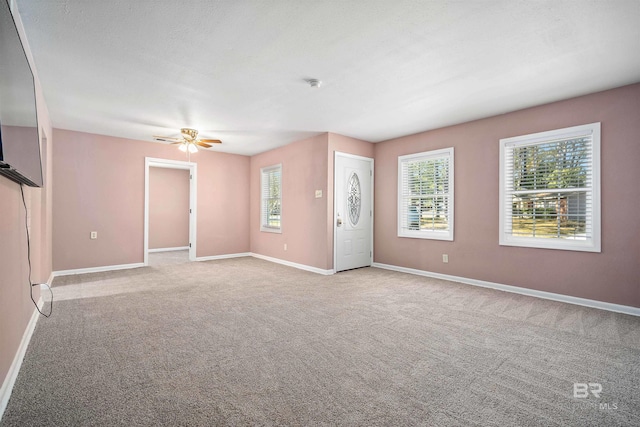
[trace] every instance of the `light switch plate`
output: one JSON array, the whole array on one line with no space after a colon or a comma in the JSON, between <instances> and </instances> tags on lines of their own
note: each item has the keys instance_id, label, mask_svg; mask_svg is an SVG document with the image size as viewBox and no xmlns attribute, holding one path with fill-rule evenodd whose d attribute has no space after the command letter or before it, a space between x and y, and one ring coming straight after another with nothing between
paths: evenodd
<instances>
[{"instance_id":1,"label":"light switch plate","mask_svg":"<svg viewBox=\"0 0 640 427\"><path fill-rule=\"evenodd\" d=\"M93 239L91 240L97 239L97 231L92 231L90 235L90 239Z\"/></svg>"},{"instance_id":2,"label":"light switch plate","mask_svg":"<svg viewBox=\"0 0 640 427\"><path fill-rule=\"evenodd\" d=\"M315 198L321 198L322 196L322 190L315 190Z\"/></svg>"}]
</instances>

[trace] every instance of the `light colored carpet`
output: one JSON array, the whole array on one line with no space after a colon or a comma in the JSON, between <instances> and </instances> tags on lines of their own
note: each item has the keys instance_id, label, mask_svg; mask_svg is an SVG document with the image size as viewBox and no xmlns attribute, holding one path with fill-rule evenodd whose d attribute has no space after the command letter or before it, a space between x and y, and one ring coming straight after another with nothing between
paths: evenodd
<instances>
[{"instance_id":1,"label":"light colored carpet","mask_svg":"<svg viewBox=\"0 0 640 427\"><path fill-rule=\"evenodd\" d=\"M129 425L344 425L505 426L640 425L640 318L372 268L350 271L331 276L318 275L247 257L208 262L173 264L122 271L62 277L54 281L56 300L53 318L39 320L1 426ZM601 383L601 397L573 398L573 383Z\"/></svg>"}]
</instances>

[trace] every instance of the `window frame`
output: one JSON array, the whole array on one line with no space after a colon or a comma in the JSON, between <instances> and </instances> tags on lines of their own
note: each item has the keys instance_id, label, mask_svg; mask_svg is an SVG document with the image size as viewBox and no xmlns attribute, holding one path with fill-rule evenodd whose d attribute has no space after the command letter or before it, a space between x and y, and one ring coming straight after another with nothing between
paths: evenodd
<instances>
[{"instance_id":1,"label":"window frame","mask_svg":"<svg viewBox=\"0 0 640 427\"><path fill-rule=\"evenodd\" d=\"M260 232L282 233L282 199L283 194L282 189L283 185L282 176L282 164L280 164L264 167L260 169ZM266 216L265 207L265 200L270 195L265 193L265 179L268 179L269 174L275 171L280 171L280 189L279 193L280 207L280 223L279 227L270 226L265 223Z\"/></svg>"},{"instance_id":2,"label":"window frame","mask_svg":"<svg viewBox=\"0 0 640 427\"><path fill-rule=\"evenodd\" d=\"M588 124L502 139L499 142L500 157L499 196L499 245L504 246L511 246L576 251L601 252L601 169L600 158L601 122ZM512 211L506 206L507 188L506 190L507 179L513 179L513 175L508 176L506 161L507 149L520 146L531 146L561 140L583 137L591 134L591 185L588 190L591 194L592 207L591 212L587 214L587 221L591 221L592 238L584 240L576 240L559 238L541 237L514 236L505 229L506 223L511 220ZM541 194L545 189L540 189ZM555 191L559 189L548 189Z\"/></svg>"},{"instance_id":3,"label":"window frame","mask_svg":"<svg viewBox=\"0 0 640 427\"><path fill-rule=\"evenodd\" d=\"M445 148L404 155L398 157L398 182L397 205L397 236L404 238L412 238L436 240L450 241L454 240L454 173L454 147ZM445 231L431 230L408 230L402 227L403 215L403 164L428 160L435 160L445 158L449 161L448 186L449 190L448 194L449 202L447 213L449 229Z\"/></svg>"}]
</instances>

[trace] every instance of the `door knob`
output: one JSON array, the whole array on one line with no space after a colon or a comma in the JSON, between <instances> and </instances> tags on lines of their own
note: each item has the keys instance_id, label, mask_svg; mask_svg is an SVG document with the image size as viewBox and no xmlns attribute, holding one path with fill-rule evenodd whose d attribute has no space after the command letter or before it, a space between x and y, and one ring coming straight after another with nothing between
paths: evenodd
<instances>
[{"instance_id":1,"label":"door knob","mask_svg":"<svg viewBox=\"0 0 640 427\"><path fill-rule=\"evenodd\" d=\"M342 224L342 220L339 216L337 219L337 227L340 227Z\"/></svg>"}]
</instances>

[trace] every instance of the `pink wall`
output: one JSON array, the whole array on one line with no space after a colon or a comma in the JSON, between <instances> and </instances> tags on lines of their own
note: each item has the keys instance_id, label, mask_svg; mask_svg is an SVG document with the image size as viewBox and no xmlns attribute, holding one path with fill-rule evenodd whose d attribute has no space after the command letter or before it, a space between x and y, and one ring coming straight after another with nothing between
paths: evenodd
<instances>
[{"instance_id":1,"label":"pink wall","mask_svg":"<svg viewBox=\"0 0 640 427\"><path fill-rule=\"evenodd\" d=\"M34 308L29 295L27 252L27 245L25 231L25 214L20 193L20 185L0 176L0 242L0 311L0 381L4 381L10 367ZM40 207L35 209L32 199L31 208L31 226L32 233L34 222L43 215ZM35 199L42 190L37 190L25 188L25 197ZM38 247L38 233L33 233L32 242L36 243L32 249L32 255Z\"/></svg>"},{"instance_id":2,"label":"pink wall","mask_svg":"<svg viewBox=\"0 0 640 427\"><path fill-rule=\"evenodd\" d=\"M33 170L25 171L32 176L36 176L39 172L35 169L41 166L44 185L44 188L34 188L24 185L25 198L29 214L29 228L31 244L32 268L32 281L46 282L51 271L50 266L50 245L48 241L51 226L47 221L51 209L47 209L47 198L50 198L51 186L47 180L47 164L49 160L47 154L48 144L43 130L38 131L38 127L2 126L2 132L3 138L9 138L17 140L31 140L40 138L41 142L39 149L41 157L41 165L36 167L37 162L29 162ZM38 155L38 150L33 153L24 152L22 158L26 160ZM41 139L39 134L43 135ZM31 148L35 150L36 146Z\"/></svg>"},{"instance_id":3,"label":"pink wall","mask_svg":"<svg viewBox=\"0 0 640 427\"><path fill-rule=\"evenodd\" d=\"M212 152L207 152L201 160L197 158L198 168L198 205L197 228L197 256L202 257L229 254L245 253L250 251L250 233L248 227L249 221L250 157L245 156ZM191 156L192 160L201 153Z\"/></svg>"},{"instance_id":4,"label":"pink wall","mask_svg":"<svg viewBox=\"0 0 640 427\"><path fill-rule=\"evenodd\" d=\"M253 156L251 162L251 252L326 270L333 269L333 176L334 152L339 151L373 158L373 145L367 142L331 133L326 133ZM282 163L283 194L282 199L282 233L260 232L260 168ZM322 190L322 198L315 198L315 190ZM288 248L284 250L285 242Z\"/></svg>"},{"instance_id":5,"label":"pink wall","mask_svg":"<svg viewBox=\"0 0 640 427\"><path fill-rule=\"evenodd\" d=\"M186 161L185 155L173 146L86 133L54 129L56 141L53 152L54 189L53 222L53 269L60 270L137 263L143 262L144 215L144 191L145 157L161 158ZM249 251L249 232L246 226L249 221L248 193L249 157L214 152L202 151L190 157L198 166L197 257L244 252ZM98 231L98 240L90 240L90 231Z\"/></svg>"},{"instance_id":6,"label":"pink wall","mask_svg":"<svg viewBox=\"0 0 640 427\"><path fill-rule=\"evenodd\" d=\"M327 164L328 134L320 135L263 153L251 157L250 227L251 233L251 252L322 269L329 269L326 258L327 246L326 231L324 227L327 220L326 200L327 188L326 170ZM282 233L260 232L260 168L282 163ZM315 198L315 190L322 190L323 198ZM288 248L284 250L285 242Z\"/></svg>"},{"instance_id":7,"label":"pink wall","mask_svg":"<svg viewBox=\"0 0 640 427\"><path fill-rule=\"evenodd\" d=\"M0 310L0 384L4 384L11 364L15 357L26 329L35 309L30 298L30 289L28 281L27 246L25 231L25 220L19 184L0 176L0 243ZM47 281L51 272L51 204L52 182L50 153L52 129L48 111L43 96L33 59L15 3L13 1L12 8L18 31L34 74L39 129L44 179L44 188L24 188L25 196L28 201L30 222L31 240L32 280L35 284ZM40 292L37 286L33 289L36 302L40 297Z\"/></svg>"},{"instance_id":8,"label":"pink wall","mask_svg":"<svg viewBox=\"0 0 640 427\"><path fill-rule=\"evenodd\" d=\"M189 218L190 174L189 170L154 167L150 167L149 172L149 249L185 247L189 245Z\"/></svg>"},{"instance_id":9,"label":"pink wall","mask_svg":"<svg viewBox=\"0 0 640 427\"><path fill-rule=\"evenodd\" d=\"M640 133L640 83L612 90L454 126L378 143L375 147L375 262L418 269L614 303L640 307L640 236L636 218L640 208L640 145L637 140ZM498 246L499 139L594 122L602 122L601 146L602 198L602 253L593 253ZM455 240L450 242L397 237L397 159L400 155L454 146L455 152ZM442 264L442 253L449 254L449 264Z\"/></svg>"}]
</instances>

